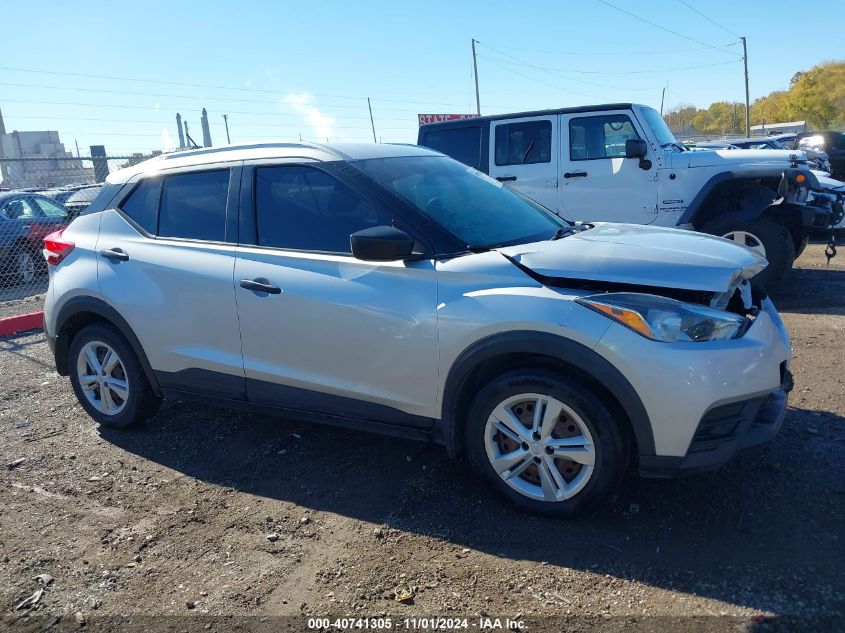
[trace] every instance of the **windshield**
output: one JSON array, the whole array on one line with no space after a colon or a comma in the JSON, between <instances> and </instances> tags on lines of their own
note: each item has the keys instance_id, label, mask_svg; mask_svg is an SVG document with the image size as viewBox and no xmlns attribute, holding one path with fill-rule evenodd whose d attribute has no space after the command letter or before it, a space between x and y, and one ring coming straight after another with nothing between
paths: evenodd
<instances>
[{"instance_id":1,"label":"windshield","mask_svg":"<svg viewBox=\"0 0 845 633\"><path fill-rule=\"evenodd\" d=\"M450 158L439 156L418 156L371 159L354 162L373 180L398 195L472 249L483 249L550 239L569 224L541 206L476 170Z\"/></svg>"},{"instance_id":2,"label":"windshield","mask_svg":"<svg viewBox=\"0 0 845 633\"><path fill-rule=\"evenodd\" d=\"M657 111L652 108L646 107L642 107L640 111L654 134L658 142L661 147L673 145L682 147L678 142L662 117Z\"/></svg>"}]
</instances>

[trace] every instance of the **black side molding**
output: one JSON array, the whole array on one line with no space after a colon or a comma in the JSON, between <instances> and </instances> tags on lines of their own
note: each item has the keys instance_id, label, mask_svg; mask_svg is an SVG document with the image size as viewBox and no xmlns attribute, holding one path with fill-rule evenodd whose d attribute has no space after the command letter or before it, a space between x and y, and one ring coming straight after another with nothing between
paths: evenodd
<instances>
[{"instance_id":1,"label":"black side molding","mask_svg":"<svg viewBox=\"0 0 845 633\"><path fill-rule=\"evenodd\" d=\"M655 455L654 440L650 420L643 404L634 388L614 366L594 351L569 339L551 334L531 331L513 331L490 336L474 343L455 360L446 379L440 423L437 430L452 457L461 451L462 439L455 407L462 388L474 369L487 360L508 354L534 354L565 362L603 386L616 398L630 421L636 440L640 456Z\"/></svg>"}]
</instances>

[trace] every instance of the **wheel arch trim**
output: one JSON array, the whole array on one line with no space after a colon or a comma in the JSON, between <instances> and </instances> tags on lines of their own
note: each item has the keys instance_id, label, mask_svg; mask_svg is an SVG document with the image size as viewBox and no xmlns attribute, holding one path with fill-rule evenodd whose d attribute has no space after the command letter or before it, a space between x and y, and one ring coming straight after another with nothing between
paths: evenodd
<instances>
[{"instance_id":1,"label":"wheel arch trim","mask_svg":"<svg viewBox=\"0 0 845 633\"><path fill-rule=\"evenodd\" d=\"M570 339L553 334L533 331L513 331L488 336L472 344L457 357L449 370L443 390L442 409L439 431L450 455L459 454L462 443L461 432L462 428L456 409L463 389L475 370L484 362L499 356L518 354L542 356L571 365L607 389L621 406L629 421L637 444L639 455L655 455L653 432L647 411L635 389L619 370L595 351Z\"/></svg>"},{"instance_id":2,"label":"wheel arch trim","mask_svg":"<svg viewBox=\"0 0 845 633\"><path fill-rule=\"evenodd\" d=\"M767 169L756 169L743 171L726 171L715 174L708 180L704 184L687 207L677 223L679 225L688 224L697 225L707 203L718 187L724 184L755 181L764 178L771 178L780 177L781 173L775 170ZM761 215L772 203L763 207L742 212L742 220L749 220ZM778 199L775 191L774 199Z\"/></svg>"},{"instance_id":3,"label":"wheel arch trim","mask_svg":"<svg viewBox=\"0 0 845 633\"><path fill-rule=\"evenodd\" d=\"M55 357L57 371L62 375L67 375L69 371L69 357L70 342L64 333L72 318L82 313L94 313L118 329L127 341L135 354L155 395L160 396L160 389L154 373L148 359L140 342L128 323L116 309L101 299L83 296L71 298L60 308L56 320L56 329Z\"/></svg>"}]
</instances>

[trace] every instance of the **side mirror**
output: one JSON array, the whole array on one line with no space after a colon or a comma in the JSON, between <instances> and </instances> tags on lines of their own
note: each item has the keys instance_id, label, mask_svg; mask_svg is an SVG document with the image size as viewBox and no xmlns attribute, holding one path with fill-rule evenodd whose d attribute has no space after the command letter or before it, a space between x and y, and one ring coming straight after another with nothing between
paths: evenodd
<instances>
[{"instance_id":1,"label":"side mirror","mask_svg":"<svg viewBox=\"0 0 845 633\"><path fill-rule=\"evenodd\" d=\"M414 239L402 230L388 226L375 226L351 234L350 241L353 256L359 259L367 261L394 261L404 259L411 255L415 244Z\"/></svg>"},{"instance_id":2,"label":"side mirror","mask_svg":"<svg viewBox=\"0 0 845 633\"><path fill-rule=\"evenodd\" d=\"M642 159L646 157L647 153L647 145L645 141L640 139L629 139L625 141L625 158L635 158Z\"/></svg>"}]
</instances>

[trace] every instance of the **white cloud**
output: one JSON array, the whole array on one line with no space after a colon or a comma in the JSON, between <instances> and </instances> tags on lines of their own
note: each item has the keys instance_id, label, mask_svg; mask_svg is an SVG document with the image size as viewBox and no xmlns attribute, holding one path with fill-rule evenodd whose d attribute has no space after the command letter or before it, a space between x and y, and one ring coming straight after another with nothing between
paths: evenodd
<instances>
[{"instance_id":1,"label":"white cloud","mask_svg":"<svg viewBox=\"0 0 845 633\"><path fill-rule=\"evenodd\" d=\"M305 92L299 93L288 93L281 99L281 103L290 107L295 111L303 115L304 119L311 128L312 132L320 141L333 136L333 128L335 119L321 112L315 104L315 99L312 94Z\"/></svg>"},{"instance_id":2,"label":"white cloud","mask_svg":"<svg viewBox=\"0 0 845 633\"><path fill-rule=\"evenodd\" d=\"M155 111L159 111L160 109L160 105L161 104L157 103L153 106L153 110Z\"/></svg>"},{"instance_id":3,"label":"white cloud","mask_svg":"<svg viewBox=\"0 0 845 633\"><path fill-rule=\"evenodd\" d=\"M161 133L162 145L164 151L169 151L173 149L173 144L169 132L167 128L162 128Z\"/></svg>"},{"instance_id":4,"label":"white cloud","mask_svg":"<svg viewBox=\"0 0 845 633\"><path fill-rule=\"evenodd\" d=\"M251 88L253 83L251 78L248 78L244 80L244 87L248 89L249 88Z\"/></svg>"}]
</instances>

